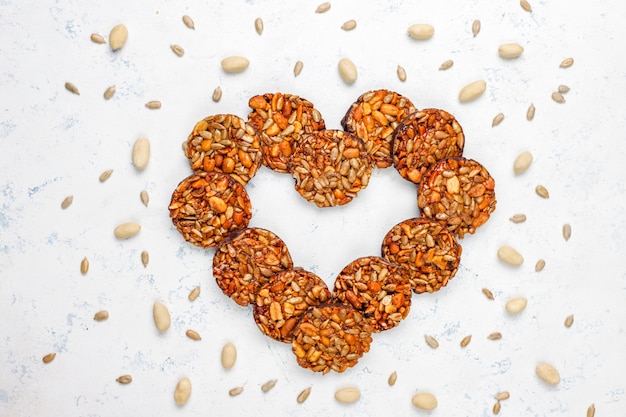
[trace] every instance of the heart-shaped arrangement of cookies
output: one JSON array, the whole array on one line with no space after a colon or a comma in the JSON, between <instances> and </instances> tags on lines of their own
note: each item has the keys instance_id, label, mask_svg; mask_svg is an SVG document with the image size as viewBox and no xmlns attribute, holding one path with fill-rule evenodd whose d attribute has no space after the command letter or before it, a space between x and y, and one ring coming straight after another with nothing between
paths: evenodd
<instances>
[{"instance_id":1,"label":"heart-shaped arrangement of cookies","mask_svg":"<svg viewBox=\"0 0 626 417\"><path fill-rule=\"evenodd\" d=\"M250 97L247 121L233 114L211 115L197 122L183 147L194 172L178 184L173 193L169 208L173 223L186 241L203 248L214 248L213 275L220 289L237 304L252 307L254 320L262 333L280 342L289 343L299 365L316 372L342 372L356 364L372 343L372 334L396 327L409 313L412 295L440 290L455 276L462 251L458 240L485 223L496 206L494 179L480 163L463 157L464 133L454 116L441 109L416 109L409 99L395 92L382 89L364 93L351 105L341 122L343 129L327 129L321 114L311 102L296 95L272 93ZM404 220L394 226L382 239L380 256L365 256L352 261L338 274L331 289L314 273L295 266L286 244L274 233L265 229L247 227L252 216L251 202L244 187L262 166L294 177L296 191L305 199L321 208L347 204L369 183L371 171L393 166L403 178L418 185L417 201L421 217Z\"/></svg>"}]
</instances>

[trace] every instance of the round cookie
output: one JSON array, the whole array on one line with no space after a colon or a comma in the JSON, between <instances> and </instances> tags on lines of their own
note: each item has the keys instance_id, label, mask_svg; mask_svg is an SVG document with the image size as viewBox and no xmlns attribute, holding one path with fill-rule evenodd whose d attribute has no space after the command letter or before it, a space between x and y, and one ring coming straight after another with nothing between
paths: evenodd
<instances>
[{"instance_id":1,"label":"round cookie","mask_svg":"<svg viewBox=\"0 0 626 417\"><path fill-rule=\"evenodd\" d=\"M244 306L255 303L256 296L261 286L265 283L275 274L283 270L292 269L293 263L286 244L276 235L271 231L260 228L248 228L224 240L216 249L213 259L213 275L219 287L224 294L232 298L237 304Z\"/></svg>"},{"instance_id":2,"label":"round cookie","mask_svg":"<svg viewBox=\"0 0 626 417\"><path fill-rule=\"evenodd\" d=\"M288 163L303 134L311 133L325 129L325 123L320 113L311 102L299 96L277 92L254 96L250 98L248 104L252 111L248 116L248 124L260 134L264 165L275 171L284 173L288 172Z\"/></svg>"},{"instance_id":3,"label":"round cookie","mask_svg":"<svg viewBox=\"0 0 626 417\"><path fill-rule=\"evenodd\" d=\"M313 273L302 269L292 269L278 272L259 288L253 309L254 319L262 333L276 340L289 343L292 341L292 332L299 319L310 307L319 305L328 301L331 295L324 281Z\"/></svg>"},{"instance_id":4,"label":"round cookie","mask_svg":"<svg viewBox=\"0 0 626 417\"><path fill-rule=\"evenodd\" d=\"M408 271L409 279L412 289L415 293L434 292L447 285L450 279L454 277L459 266L462 248L453 234L446 229L440 222L426 218L411 218L403 221L392 227L384 237L381 250L383 258L392 263L398 264Z\"/></svg>"},{"instance_id":5,"label":"round cookie","mask_svg":"<svg viewBox=\"0 0 626 417\"><path fill-rule=\"evenodd\" d=\"M423 175L426 170L440 160L446 157L462 156L464 144L464 134L462 128L453 115L443 110L431 108L420 110L410 114L398 125L393 134L392 149L392 155L394 166L402 177L417 184L421 181Z\"/></svg>"},{"instance_id":6,"label":"round cookie","mask_svg":"<svg viewBox=\"0 0 626 417\"><path fill-rule=\"evenodd\" d=\"M393 162L391 155L391 145L394 130L405 117L417 110L409 99L395 92L384 89L367 91L358 97L341 120L342 127L364 141L366 149L376 166L380 168L390 167Z\"/></svg>"},{"instance_id":7,"label":"round cookie","mask_svg":"<svg viewBox=\"0 0 626 417\"><path fill-rule=\"evenodd\" d=\"M474 234L477 228L486 222L496 207L495 182L484 166L473 160L460 157L444 158L425 173L424 179L420 184L418 192L418 205L423 217L434 219L440 222L449 230L462 239L466 233Z\"/></svg>"},{"instance_id":8,"label":"round cookie","mask_svg":"<svg viewBox=\"0 0 626 417\"><path fill-rule=\"evenodd\" d=\"M169 206L170 216L175 227L187 241L197 246L208 248L216 246L232 233L246 228L252 216L251 202L245 188L228 175L216 172L199 172L189 176L179 183L172 195Z\"/></svg>"},{"instance_id":9,"label":"round cookie","mask_svg":"<svg viewBox=\"0 0 626 417\"><path fill-rule=\"evenodd\" d=\"M197 122L187 140L182 146L194 171L219 172L227 174L231 176L243 186L256 174L262 160L262 155L259 138L254 129L238 116L229 114L219 114L209 116Z\"/></svg>"},{"instance_id":10,"label":"round cookie","mask_svg":"<svg viewBox=\"0 0 626 417\"><path fill-rule=\"evenodd\" d=\"M357 193L368 185L371 173L371 165L366 151L362 141L349 133L339 130L329 129L306 135L294 152L290 161L290 171L295 180L295 188L302 197L320 207L327 207L346 204L356 197Z\"/></svg>"},{"instance_id":11,"label":"round cookie","mask_svg":"<svg viewBox=\"0 0 626 417\"><path fill-rule=\"evenodd\" d=\"M364 319L362 314L352 307L344 304L328 304L310 308L301 318L293 333L292 351L301 367L325 374L331 370L340 373L351 367L355 366L364 353L369 351L372 340L370 327Z\"/></svg>"},{"instance_id":12,"label":"round cookie","mask_svg":"<svg viewBox=\"0 0 626 417\"><path fill-rule=\"evenodd\" d=\"M352 306L363 314L365 320L372 328L375 333L395 327L408 315L410 309L412 292L407 273L401 266L391 263L380 257L370 256L356 259L343 268L335 281L332 293L333 299Z\"/></svg>"}]
</instances>

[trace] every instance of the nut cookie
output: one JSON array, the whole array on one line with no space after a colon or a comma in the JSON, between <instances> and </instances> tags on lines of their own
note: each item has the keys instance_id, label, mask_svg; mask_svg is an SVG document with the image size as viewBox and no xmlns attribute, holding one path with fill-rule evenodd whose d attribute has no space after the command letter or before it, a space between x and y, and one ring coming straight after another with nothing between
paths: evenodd
<instances>
[{"instance_id":1,"label":"nut cookie","mask_svg":"<svg viewBox=\"0 0 626 417\"><path fill-rule=\"evenodd\" d=\"M261 332L276 340L289 343L292 341L292 332L299 319L310 307L319 305L328 301L331 295L324 281L313 273L302 269L293 269L279 272L274 275L265 283L258 290L253 310L254 319Z\"/></svg>"},{"instance_id":2,"label":"nut cookie","mask_svg":"<svg viewBox=\"0 0 626 417\"><path fill-rule=\"evenodd\" d=\"M286 244L275 234L268 230L260 228L249 228L231 236L222 242L216 249L213 259L213 275L219 287L224 294L232 298L237 304L244 306L255 303L256 296L260 288L275 274L281 271L293 268L293 263Z\"/></svg>"},{"instance_id":3,"label":"nut cookie","mask_svg":"<svg viewBox=\"0 0 626 417\"><path fill-rule=\"evenodd\" d=\"M248 104L252 111L248 116L248 124L256 130L260 137L263 156L262 164L275 171L284 173L288 173L288 163L303 134L311 133L325 129L325 123L320 113L311 102L299 96L277 92L254 96L250 98Z\"/></svg>"},{"instance_id":4,"label":"nut cookie","mask_svg":"<svg viewBox=\"0 0 626 417\"><path fill-rule=\"evenodd\" d=\"M459 238L463 238L466 233L474 234L476 229L487 221L496 206L495 181L484 166L473 160L460 157L450 157L442 160L435 164L425 173L424 180L420 183L417 200L422 216L439 221L451 232L455 233Z\"/></svg>"},{"instance_id":5,"label":"nut cookie","mask_svg":"<svg viewBox=\"0 0 626 417\"><path fill-rule=\"evenodd\" d=\"M410 286L415 293L434 292L447 285L448 281L454 277L459 267L462 248L453 234L446 229L440 222L426 218L411 218L394 225L384 237L381 250L383 258L392 263L398 264L408 271Z\"/></svg>"},{"instance_id":6,"label":"nut cookie","mask_svg":"<svg viewBox=\"0 0 626 417\"><path fill-rule=\"evenodd\" d=\"M367 92L358 97L341 120L342 127L364 141L368 153L377 167L384 168L391 166L393 162L391 154L391 145L394 130L405 117L417 110L409 99L395 92L384 89Z\"/></svg>"},{"instance_id":7,"label":"nut cookie","mask_svg":"<svg viewBox=\"0 0 626 417\"><path fill-rule=\"evenodd\" d=\"M421 181L423 174L429 167L445 157L451 157L462 156L464 145L464 134L461 126L453 115L443 110L431 108L420 110L410 114L398 125L393 134L392 149L393 164L395 168L403 178L417 184Z\"/></svg>"},{"instance_id":8,"label":"nut cookie","mask_svg":"<svg viewBox=\"0 0 626 417\"><path fill-rule=\"evenodd\" d=\"M341 304L328 304L312 307L303 315L293 331L292 351L295 355L298 363L301 367L325 374L331 370L340 373L351 367L355 366L364 353L368 352L372 341L371 328L361 313L349 305Z\"/></svg>"},{"instance_id":9,"label":"nut cookie","mask_svg":"<svg viewBox=\"0 0 626 417\"><path fill-rule=\"evenodd\" d=\"M246 123L243 119L235 115L227 114L218 114L209 116L197 122L187 140L183 145L184 151L194 171L217 172L228 174L244 186L256 173L261 164L262 156L259 137L253 128Z\"/></svg>"},{"instance_id":10,"label":"nut cookie","mask_svg":"<svg viewBox=\"0 0 626 417\"><path fill-rule=\"evenodd\" d=\"M363 189L368 185L371 173L371 165L363 142L351 134L340 130L328 129L304 136L301 142L294 152L290 161L290 171L295 181L295 188L302 197L320 207L327 207L347 204Z\"/></svg>"},{"instance_id":11,"label":"nut cookie","mask_svg":"<svg viewBox=\"0 0 626 417\"><path fill-rule=\"evenodd\" d=\"M378 332L390 329L398 325L408 314L410 309L412 292L407 273L401 266L392 264L380 257L370 256L357 259L345 266L336 279L334 285L332 293L333 299L352 306L363 314L364 319L372 328L373 332Z\"/></svg>"},{"instance_id":12,"label":"nut cookie","mask_svg":"<svg viewBox=\"0 0 626 417\"><path fill-rule=\"evenodd\" d=\"M217 246L224 239L232 233L246 228L252 216L251 202L245 188L228 175L216 172L199 172L189 176L179 183L172 195L169 206L170 216L175 227L181 233L185 240L197 246L208 248Z\"/></svg>"}]
</instances>

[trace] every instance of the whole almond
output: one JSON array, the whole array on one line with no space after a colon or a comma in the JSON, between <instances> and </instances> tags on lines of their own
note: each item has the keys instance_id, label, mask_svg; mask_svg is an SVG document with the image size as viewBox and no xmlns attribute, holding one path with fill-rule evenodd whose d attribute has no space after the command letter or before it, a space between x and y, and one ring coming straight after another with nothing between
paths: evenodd
<instances>
[{"instance_id":1,"label":"whole almond","mask_svg":"<svg viewBox=\"0 0 626 417\"><path fill-rule=\"evenodd\" d=\"M168 330L171 324L171 320L170 313L167 307L161 302L158 301L153 304L153 317L155 325L159 332L164 332Z\"/></svg>"},{"instance_id":2,"label":"whole almond","mask_svg":"<svg viewBox=\"0 0 626 417\"><path fill-rule=\"evenodd\" d=\"M118 225L114 230L114 236L119 239L127 239L137 235L141 229L141 227L139 224L132 222L129 222Z\"/></svg>"},{"instance_id":3,"label":"whole almond","mask_svg":"<svg viewBox=\"0 0 626 417\"><path fill-rule=\"evenodd\" d=\"M139 137L135 142L133 146L131 155L133 163L137 170L141 170L145 169L149 162L151 150L150 141L144 137Z\"/></svg>"},{"instance_id":4,"label":"whole almond","mask_svg":"<svg viewBox=\"0 0 626 417\"><path fill-rule=\"evenodd\" d=\"M123 24L118 24L111 29L109 36L109 43L112 50L114 51L118 50L124 46L127 40L128 36L128 31L127 27Z\"/></svg>"},{"instance_id":5,"label":"whole almond","mask_svg":"<svg viewBox=\"0 0 626 417\"><path fill-rule=\"evenodd\" d=\"M237 359L237 350L234 344L229 342L223 346L221 354L221 363L224 369L228 369L232 368L235 364Z\"/></svg>"},{"instance_id":6,"label":"whole almond","mask_svg":"<svg viewBox=\"0 0 626 417\"><path fill-rule=\"evenodd\" d=\"M536 367L536 372L537 376L545 382L551 385L556 385L560 383L560 376L558 371L551 365L544 362L540 362Z\"/></svg>"},{"instance_id":7,"label":"whole almond","mask_svg":"<svg viewBox=\"0 0 626 417\"><path fill-rule=\"evenodd\" d=\"M340 75L344 82L348 84L352 84L356 81L357 77L357 69L354 63L350 59L346 58L342 58L338 63L338 70Z\"/></svg>"},{"instance_id":8,"label":"whole almond","mask_svg":"<svg viewBox=\"0 0 626 417\"><path fill-rule=\"evenodd\" d=\"M481 96L484 92L486 88L486 82L483 80L478 80L465 85L460 91L458 97L459 101L463 103L472 101L476 99Z\"/></svg>"},{"instance_id":9,"label":"whole almond","mask_svg":"<svg viewBox=\"0 0 626 417\"><path fill-rule=\"evenodd\" d=\"M415 394L412 398L412 404L416 407L423 410L432 410L436 408L438 404L436 398L433 394L425 392Z\"/></svg>"},{"instance_id":10,"label":"whole almond","mask_svg":"<svg viewBox=\"0 0 626 417\"><path fill-rule=\"evenodd\" d=\"M247 58L240 56L230 56L225 58L221 61L221 65L224 71L228 73L239 73L245 70L249 65L249 61Z\"/></svg>"},{"instance_id":11,"label":"whole almond","mask_svg":"<svg viewBox=\"0 0 626 417\"><path fill-rule=\"evenodd\" d=\"M498 49L498 53L500 57L507 59L511 59L519 57L524 51L524 48L520 45L516 43L506 43L500 45Z\"/></svg>"},{"instance_id":12,"label":"whole almond","mask_svg":"<svg viewBox=\"0 0 626 417\"><path fill-rule=\"evenodd\" d=\"M530 166L533 160L533 154L528 151L523 151L515 158L513 166L514 172L517 175L524 173Z\"/></svg>"},{"instance_id":13,"label":"whole almond","mask_svg":"<svg viewBox=\"0 0 626 417\"><path fill-rule=\"evenodd\" d=\"M355 387L347 387L345 388L341 388L336 391L334 395L336 400L342 403L353 403L359 400L361 393L359 389Z\"/></svg>"},{"instance_id":14,"label":"whole almond","mask_svg":"<svg viewBox=\"0 0 626 417\"><path fill-rule=\"evenodd\" d=\"M410 26L407 30L407 32L411 38L419 40L423 40L430 39L434 34L435 29L432 25L424 23L417 23L419 24L414 24Z\"/></svg>"},{"instance_id":15,"label":"whole almond","mask_svg":"<svg viewBox=\"0 0 626 417\"><path fill-rule=\"evenodd\" d=\"M181 406L185 404L189 400L191 393L192 387L190 379L186 377L179 379L174 392L174 398L177 405Z\"/></svg>"},{"instance_id":16,"label":"whole almond","mask_svg":"<svg viewBox=\"0 0 626 417\"><path fill-rule=\"evenodd\" d=\"M108 319L109 317L109 312L105 310L102 310L95 313L93 319L96 321L104 321Z\"/></svg>"},{"instance_id":17,"label":"whole almond","mask_svg":"<svg viewBox=\"0 0 626 417\"><path fill-rule=\"evenodd\" d=\"M510 314L517 314L519 313L525 309L527 305L527 299L523 297L516 297L508 300L505 305L505 310Z\"/></svg>"},{"instance_id":18,"label":"whole almond","mask_svg":"<svg viewBox=\"0 0 626 417\"><path fill-rule=\"evenodd\" d=\"M523 263L524 259L522 255L510 246L506 245L499 248L497 254L498 258L502 261L510 265L515 266L519 266Z\"/></svg>"}]
</instances>

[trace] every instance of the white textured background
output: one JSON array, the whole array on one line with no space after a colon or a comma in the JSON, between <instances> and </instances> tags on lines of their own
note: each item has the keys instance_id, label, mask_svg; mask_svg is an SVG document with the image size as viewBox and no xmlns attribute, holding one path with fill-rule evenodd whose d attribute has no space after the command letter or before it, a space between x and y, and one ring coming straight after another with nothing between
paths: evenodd
<instances>
[{"instance_id":1,"label":"white textured background","mask_svg":"<svg viewBox=\"0 0 626 417\"><path fill-rule=\"evenodd\" d=\"M316 1L66 1L0 0L0 416L348 415L365 416L429 414L410 405L413 393L431 391L440 401L432 416L490 416L496 392L508 390L512 397L502 403L502 416L583 416L592 402L599 416L625 416L626 322L625 224L623 206L626 114L624 48L626 6L619 0L530 0L534 12L524 12L517 1L389 1L371 5L355 0L334 1L329 12L315 15ZM410 98L418 108L439 107L455 115L466 132L465 155L482 162L496 179L497 209L487 224L463 240L462 266L448 287L436 294L415 296L409 318L394 330L375 335L372 347L356 367L342 374L316 375L297 366L289 346L268 339L256 329L249 309L239 307L220 292L211 275L212 250L202 250L184 242L169 220L167 206L175 185L190 173L180 146L197 120L215 112L246 116L249 96L276 91L298 94L314 102L330 128L336 128L348 107L362 92L379 88L393 89ZM314 272L331 284L337 271L358 256L377 255L384 233L399 221L417 215L414 189L391 169L375 171L369 187L346 207L321 210L301 199L292 188L293 180L263 168L247 187L255 210L251 225L271 229L287 242L295 263ZM117 52L89 40L93 31L105 36L116 23L126 23L130 33L126 46ZM146 171L136 172L129 159L132 143L142 135L152 140L152 159ZM480 78L487 80L487 92L476 102L460 105L456 96L463 85ZM163 336L154 328L151 309L157 299L168 305L174 322ZM537 361L549 361L560 371L562 382L556 387L546 385L533 373ZM246 72L231 76L220 70L220 60L227 55L244 55L252 62ZM523 254L526 262L519 268L506 267L495 257L498 246L510 244ZM355 84L347 87L338 76L336 62L345 55L354 61L360 74ZM176 407L172 396L177 380L186 375L192 380L194 392L185 407ZM226 372L219 363L220 348L228 340L236 344L240 355L236 367ZM360 401L347 407L332 399L336 388L355 385L363 392ZM126 220L142 223L141 233L129 241L117 241L112 228ZM408 25L420 22L435 25L434 38L417 42L406 35ZM496 55L499 43L518 42L526 49L520 59L505 61ZM524 149L536 156L529 171L515 178L512 161ZM515 318L504 313L504 303L512 296L528 297L528 308ZM554 103L549 96L562 83L571 87L564 104ZM259 386L270 378L279 379L275 389L264 395ZM311 385L312 394L304 404L296 404L297 393ZM110 311L109 321L93 322L92 315L101 308ZM437 337L441 346L434 351L424 343L425 333ZM538 183L548 187L550 199L540 199L533 190ZM146 209L138 200L141 189L148 189L152 201ZM507 218L518 212L528 214L525 224L512 224ZM184 335L186 328L196 329L204 339L195 343ZM203 287L200 297L191 304L186 295L196 285ZM350 18L358 22L356 30L344 33L339 26ZM107 86L117 85L117 94L108 102L101 97ZM86 277L80 274L79 264L86 255L92 264ZM123 387L114 381L121 374L131 374L135 381ZM402 84L395 75L397 64L405 67L409 78ZM180 20L185 13L193 17L197 30L187 29ZM482 31L474 39L470 30L474 18L482 20ZM211 102L212 90L220 85L224 92L221 103ZM566 242L560 232L564 223L572 224L572 238ZM260 37L252 25L257 16L264 20L265 30ZM164 104L160 110L147 110L143 103L158 99ZM296 60L304 61L304 70L296 79L291 71ZM531 101L538 108L532 123L524 117ZM78 85L80 97L63 89L66 80ZM187 51L177 58L168 47L175 42ZM74 204L64 211L59 204L68 195L74 195ZM41 357L50 351L58 354L53 362L44 366ZM232 399L226 392L239 384L246 390ZM576 60L572 68L559 68L560 61L571 56ZM507 118L492 129L491 119L501 111ZM389 388L386 377L396 369L398 384ZM147 269L139 260L142 249L151 253ZM107 183L97 181L105 169L115 170ZM447 58L456 62L447 72L437 69ZM533 271L536 260L547 260L543 272ZM461 338L474 335L467 349L459 348ZM486 339L494 330L504 334L499 342ZM571 313L576 320L569 330L562 322ZM480 291L485 286L495 293L490 302Z\"/></svg>"}]
</instances>

